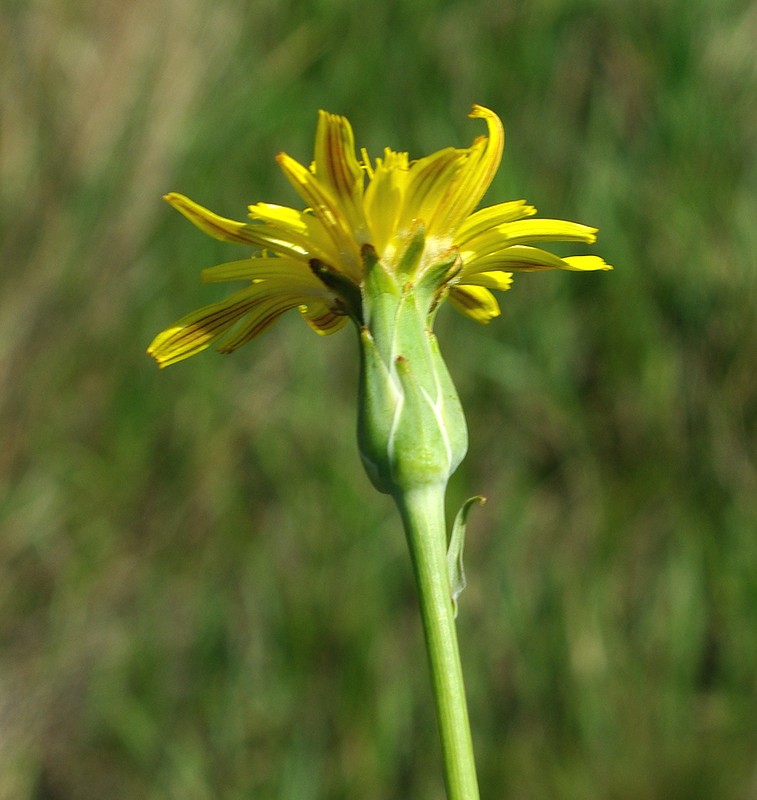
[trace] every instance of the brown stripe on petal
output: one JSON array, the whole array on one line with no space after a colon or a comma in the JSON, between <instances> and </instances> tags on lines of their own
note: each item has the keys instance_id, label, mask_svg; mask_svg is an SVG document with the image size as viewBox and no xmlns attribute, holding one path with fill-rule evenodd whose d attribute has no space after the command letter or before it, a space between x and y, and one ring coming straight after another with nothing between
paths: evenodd
<instances>
[{"instance_id":1,"label":"brown stripe on petal","mask_svg":"<svg viewBox=\"0 0 757 800\"><path fill-rule=\"evenodd\" d=\"M504 129L497 115L482 106L474 105L468 117L485 119L489 136L477 136L467 152L468 157L444 205L438 207L438 216L433 221L433 226L439 230L456 229L473 210L487 190L500 164L504 145Z\"/></svg>"},{"instance_id":2,"label":"brown stripe on petal","mask_svg":"<svg viewBox=\"0 0 757 800\"><path fill-rule=\"evenodd\" d=\"M425 215L433 217L437 209L445 202L460 166L462 151L450 147L410 165L409 179L403 213L404 218L421 218ZM434 200L434 208L430 209L425 207L432 196ZM429 219L423 219L428 229ZM437 196L433 197L435 191Z\"/></svg>"},{"instance_id":3,"label":"brown stripe on petal","mask_svg":"<svg viewBox=\"0 0 757 800\"><path fill-rule=\"evenodd\" d=\"M232 352L261 334L269 327L285 312L297 306L301 303L302 298L294 298L290 295L279 298L268 306L262 297L257 305L265 307L257 310L256 316L247 322L236 332L230 336L217 348L220 353L228 354Z\"/></svg>"},{"instance_id":4,"label":"brown stripe on petal","mask_svg":"<svg viewBox=\"0 0 757 800\"><path fill-rule=\"evenodd\" d=\"M247 244L255 244L254 239L250 236L247 224L228 219L220 216L178 193L170 193L164 196L165 200L201 230L214 238L224 241L229 241Z\"/></svg>"},{"instance_id":5,"label":"brown stripe on petal","mask_svg":"<svg viewBox=\"0 0 757 800\"><path fill-rule=\"evenodd\" d=\"M207 333L210 338L215 338L232 325L249 311L260 299L252 298L245 301L236 303L232 306L221 308L196 321L185 326L176 336L173 340L176 344L187 338L195 338L200 331Z\"/></svg>"},{"instance_id":6,"label":"brown stripe on petal","mask_svg":"<svg viewBox=\"0 0 757 800\"><path fill-rule=\"evenodd\" d=\"M467 308L472 309L480 306L480 301L462 287L456 286L451 290L455 300L461 305Z\"/></svg>"},{"instance_id":7,"label":"brown stripe on petal","mask_svg":"<svg viewBox=\"0 0 757 800\"><path fill-rule=\"evenodd\" d=\"M460 312L481 324L486 324L501 313L497 301L488 289L478 286L479 292L474 292L472 287L468 288L456 286L451 288L449 295L450 302Z\"/></svg>"},{"instance_id":8,"label":"brown stripe on petal","mask_svg":"<svg viewBox=\"0 0 757 800\"><path fill-rule=\"evenodd\" d=\"M321 181L292 158L282 153L276 159L290 183L311 209L323 227L324 233L331 241L340 260L339 267L352 278L360 280L358 250L349 222L337 198L333 197L328 182Z\"/></svg>"},{"instance_id":9,"label":"brown stripe on petal","mask_svg":"<svg viewBox=\"0 0 757 800\"><path fill-rule=\"evenodd\" d=\"M256 285L236 292L224 301L206 306L179 319L170 327L156 337L147 352L162 365L173 363L205 349L221 336L266 296L270 294L271 289L263 284Z\"/></svg>"},{"instance_id":10,"label":"brown stripe on petal","mask_svg":"<svg viewBox=\"0 0 757 800\"><path fill-rule=\"evenodd\" d=\"M345 323L347 318L345 314L334 310L324 303L320 303L316 301L306 306L301 307L300 310L307 324L321 334L325 334L333 332L342 327Z\"/></svg>"},{"instance_id":11,"label":"brown stripe on petal","mask_svg":"<svg viewBox=\"0 0 757 800\"><path fill-rule=\"evenodd\" d=\"M343 117L323 112L320 123L325 126L322 151L316 153L316 170L319 178L325 181L335 193L338 200L346 200L351 207L354 202L354 191L362 173L354 152L354 139L349 121Z\"/></svg>"},{"instance_id":12,"label":"brown stripe on petal","mask_svg":"<svg viewBox=\"0 0 757 800\"><path fill-rule=\"evenodd\" d=\"M349 178L347 172L347 168L340 127L340 121L336 117L335 122L330 128L327 139L328 161L327 168L336 193L338 198L346 197L351 199L352 192Z\"/></svg>"}]
</instances>

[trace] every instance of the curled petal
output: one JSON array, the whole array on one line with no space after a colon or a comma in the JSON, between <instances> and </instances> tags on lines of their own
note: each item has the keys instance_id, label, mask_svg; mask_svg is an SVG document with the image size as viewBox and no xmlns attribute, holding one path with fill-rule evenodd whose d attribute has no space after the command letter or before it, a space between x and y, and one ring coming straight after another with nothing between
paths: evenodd
<instances>
[{"instance_id":1,"label":"curled petal","mask_svg":"<svg viewBox=\"0 0 757 800\"><path fill-rule=\"evenodd\" d=\"M451 303L459 312L481 324L486 324L501 313L497 301L488 289L481 286L466 285L452 286L449 293L449 299Z\"/></svg>"},{"instance_id":2,"label":"curled petal","mask_svg":"<svg viewBox=\"0 0 757 800\"><path fill-rule=\"evenodd\" d=\"M486 120L488 131L488 137L485 150L481 155L474 174L471 175L470 189L480 192L477 196L468 197L466 205L467 209L463 216L467 216L479 202L488 188L500 164L504 149L505 139L504 128L500 119L494 112L480 105L474 105L469 115L470 118L477 118Z\"/></svg>"},{"instance_id":3,"label":"curled petal","mask_svg":"<svg viewBox=\"0 0 757 800\"><path fill-rule=\"evenodd\" d=\"M428 224L439 231L455 231L478 204L488 189L501 161L505 139L503 126L499 118L494 112L479 105L474 105L468 117L484 119L487 123L488 137L478 137L467 151L467 157L455 180L451 182L444 201L438 208L437 213Z\"/></svg>"},{"instance_id":4,"label":"curled petal","mask_svg":"<svg viewBox=\"0 0 757 800\"><path fill-rule=\"evenodd\" d=\"M257 244L256 240L250 233L246 224L222 217L196 203L185 196L178 193L170 193L164 196L165 200L205 233L218 240L249 244Z\"/></svg>"}]
</instances>

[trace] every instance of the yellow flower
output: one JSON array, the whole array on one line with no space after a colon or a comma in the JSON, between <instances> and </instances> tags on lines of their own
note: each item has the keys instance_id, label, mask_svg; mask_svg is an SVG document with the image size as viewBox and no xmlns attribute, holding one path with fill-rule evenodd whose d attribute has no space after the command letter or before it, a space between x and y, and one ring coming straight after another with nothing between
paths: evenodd
<instances>
[{"instance_id":1,"label":"yellow flower","mask_svg":"<svg viewBox=\"0 0 757 800\"><path fill-rule=\"evenodd\" d=\"M510 289L512 272L551 269L585 271L611 268L598 256L559 257L533 245L540 241L595 242L597 229L569 221L531 218L537 210L522 200L500 203L474 212L500 164L504 143L504 127L495 113L475 104L469 116L485 120L489 136L478 136L469 148L448 148L411 162L407 154L388 149L372 163L363 150L357 158L352 130L347 118L320 111L313 164L308 168L282 152L276 160L307 206L304 211L262 202L249 207L250 223L237 222L217 215L176 192L164 198L205 233L217 239L253 246L259 251L251 257L204 269L203 282L245 281L247 285L220 302L208 305L183 317L156 337L147 351L163 367L198 353L217 341L219 351L229 353L264 331L286 311L297 308L307 323L319 333L328 334L341 328L349 317L361 323L361 290L365 276L364 247L369 245L387 271L413 282L441 263L452 264L438 279L437 302L447 296L458 311L483 324L501 313L491 290ZM423 252L406 257L414 242L422 242ZM402 273L412 263L412 274Z\"/></svg>"}]
</instances>

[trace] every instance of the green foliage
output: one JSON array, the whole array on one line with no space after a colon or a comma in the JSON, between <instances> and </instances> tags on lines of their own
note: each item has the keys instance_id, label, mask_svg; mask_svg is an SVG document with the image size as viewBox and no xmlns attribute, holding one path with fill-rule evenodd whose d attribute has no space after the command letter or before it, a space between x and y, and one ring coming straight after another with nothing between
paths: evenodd
<instances>
[{"instance_id":1,"label":"green foliage","mask_svg":"<svg viewBox=\"0 0 757 800\"><path fill-rule=\"evenodd\" d=\"M386 145L418 155L449 144L467 145L480 129L464 117L473 101L495 108L507 125L506 159L486 202L526 197L544 214L599 226L598 252L617 267L614 273L522 275L503 299L503 317L482 329L444 309L435 328L468 417L471 450L451 483L450 512L472 493L488 496L465 537L468 585L458 617L484 798L739 799L754 795L757 704L757 525L756 428L757 123L754 8L740 0L455 2L172 0L60 4L30 0L4 4L0 40L0 378L0 800L430 798L442 795L438 748L408 557L391 501L375 492L362 472L355 440L357 341L347 332L319 340L294 315L230 358L208 353L159 373L143 351L157 330L224 290L199 285L199 269L243 255L245 250L206 239L159 200L167 190L181 191L227 216L242 218L247 202L297 202L272 159L280 149L307 160L319 106L347 115L373 155Z\"/></svg>"}]
</instances>

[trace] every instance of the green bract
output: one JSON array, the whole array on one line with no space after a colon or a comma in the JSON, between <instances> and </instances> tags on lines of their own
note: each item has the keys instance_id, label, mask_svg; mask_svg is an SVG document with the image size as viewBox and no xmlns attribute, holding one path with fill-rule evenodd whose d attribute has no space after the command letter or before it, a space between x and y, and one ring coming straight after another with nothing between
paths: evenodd
<instances>
[{"instance_id":1,"label":"green bract","mask_svg":"<svg viewBox=\"0 0 757 800\"><path fill-rule=\"evenodd\" d=\"M361 364L358 436L361 455L370 479L380 491L392 494L430 485L445 486L467 451L467 432L463 411L431 327L438 299L439 275L452 269L454 258L443 260L427 269L415 280L412 255L423 250L423 231L420 225L407 248L406 271L401 275L387 271L369 245L363 248L365 276L362 307L364 323L360 331Z\"/></svg>"}]
</instances>

